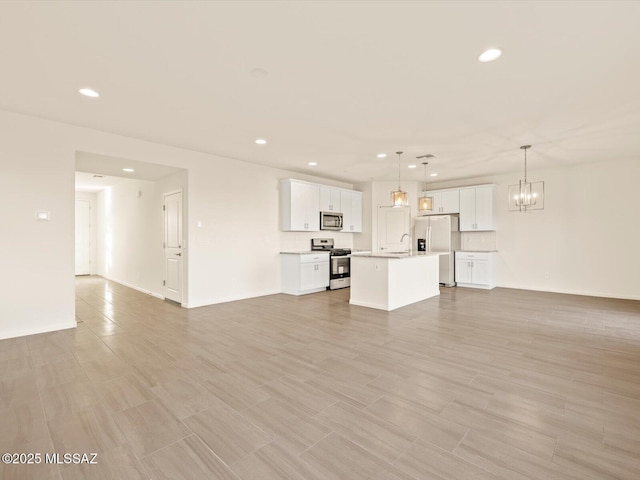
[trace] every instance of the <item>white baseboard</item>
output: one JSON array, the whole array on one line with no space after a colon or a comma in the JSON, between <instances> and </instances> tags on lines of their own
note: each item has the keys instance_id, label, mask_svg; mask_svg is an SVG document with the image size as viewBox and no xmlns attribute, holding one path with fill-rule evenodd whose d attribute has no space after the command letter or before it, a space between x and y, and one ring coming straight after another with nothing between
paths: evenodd
<instances>
[{"instance_id":1,"label":"white baseboard","mask_svg":"<svg viewBox=\"0 0 640 480\"><path fill-rule=\"evenodd\" d=\"M357 301L349 300L349 304L352 305L359 306L376 309L385 311L389 311L391 310L387 305L379 304L375 304L367 302L361 302Z\"/></svg>"},{"instance_id":2,"label":"white baseboard","mask_svg":"<svg viewBox=\"0 0 640 480\"><path fill-rule=\"evenodd\" d=\"M46 333L69 329L77 327L77 323L74 319L72 323L65 322L64 324L52 326L42 327L29 328L11 331L10 333L2 332L0 335L0 340L33 335Z\"/></svg>"},{"instance_id":3,"label":"white baseboard","mask_svg":"<svg viewBox=\"0 0 640 480\"><path fill-rule=\"evenodd\" d=\"M166 298L163 295L144 289L132 284L110 277L104 275L100 275L104 278L124 286L154 297L163 300Z\"/></svg>"},{"instance_id":4,"label":"white baseboard","mask_svg":"<svg viewBox=\"0 0 640 480\"><path fill-rule=\"evenodd\" d=\"M183 303L182 306L186 308L196 308L211 305L254 298L282 293L281 290L274 290L272 291L262 292L257 294L223 297L207 300L202 300L194 302L190 302L187 304Z\"/></svg>"},{"instance_id":5,"label":"white baseboard","mask_svg":"<svg viewBox=\"0 0 640 480\"><path fill-rule=\"evenodd\" d=\"M574 295L585 296L626 300L640 300L640 295L632 296L627 296L615 294L608 292L580 291L568 289L550 289L526 287L506 285L496 285L501 288L524 290L543 292Z\"/></svg>"},{"instance_id":6,"label":"white baseboard","mask_svg":"<svg viewBox=\"0 0 640 480\"><path fill-rule=\"evenodd\" d=\"M457 286L459 287L466 288L472 288L489 290L495 288L495 286L490 285L470 284L457 282Z\"/></svg>"}]
</instances>

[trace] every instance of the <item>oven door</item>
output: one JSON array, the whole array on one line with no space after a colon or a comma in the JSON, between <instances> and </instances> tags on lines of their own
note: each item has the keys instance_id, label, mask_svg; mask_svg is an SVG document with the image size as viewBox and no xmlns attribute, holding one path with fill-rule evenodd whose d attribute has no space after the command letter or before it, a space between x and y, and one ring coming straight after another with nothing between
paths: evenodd
<instances>
[{"instance_id":1,"label":"oven door","mask_svg":"<svg viewBox=\"0 0 640 480\"><path fill-rule=\"evenodd\" d=\"M331 256L331 262L330 279L336 279L350 277L350 256L346 255L344 256Z\"/></svg>"}]
</instances>

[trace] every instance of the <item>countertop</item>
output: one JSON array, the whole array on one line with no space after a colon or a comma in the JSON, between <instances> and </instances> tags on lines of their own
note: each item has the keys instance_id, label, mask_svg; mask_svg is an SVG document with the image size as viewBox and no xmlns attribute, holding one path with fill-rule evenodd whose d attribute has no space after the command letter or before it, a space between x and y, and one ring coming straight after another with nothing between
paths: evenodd
<instances>
[{"instance_id":1,"label":"countertop","mask_svg":"<svg viewBox=\"0 0 640 480\"><path fill-rule=\"evenodd\" d=\"M314 251L308 250L310 251L284 251L279 253L282 254L301 255L314 254L323 254L328 255L330 251Z\"/></svg>"},{"instance_id":2,"label":"countertop","mask_svg":"<svg viewBox=\"0 0 640 480\"><path fill-rule=\"evenodd\" d=\"M352 254L352 257L377 258L400 259L432 256L439 256L440 253L417 252L407 253L372 253L362 253Z\"/></svg>"},{"instance_id":3,"label":"countertop","mask_svg":"<svg viewBox=\"0 0 640 480\"><path fill-rule=\"evenodd\" d=\"M497 250L483 250L476 249L472 250L456 250L456 252L467 253L494 253L499 251Z\"/></svg>"}]
</instances>

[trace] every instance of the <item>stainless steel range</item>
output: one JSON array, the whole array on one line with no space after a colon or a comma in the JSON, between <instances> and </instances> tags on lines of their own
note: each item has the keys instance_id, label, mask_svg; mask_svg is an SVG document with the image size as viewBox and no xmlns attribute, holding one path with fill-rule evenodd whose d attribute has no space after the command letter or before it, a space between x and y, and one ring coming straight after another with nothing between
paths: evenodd
<instances>
[{"instance_id":1,"label":"stainless steel range","mask_svg":"<svg viewBox=\"0 0 640 480\"><path fill-rule=\"evenodd\" d=\"M339 248L334 248L334 240L329 238L316 238L311 240L311 250L316 251L329 251L330 257L330 274L329 289L331 290L350 287L350 263L351 249Z\"/></svg>"}]
</instances>

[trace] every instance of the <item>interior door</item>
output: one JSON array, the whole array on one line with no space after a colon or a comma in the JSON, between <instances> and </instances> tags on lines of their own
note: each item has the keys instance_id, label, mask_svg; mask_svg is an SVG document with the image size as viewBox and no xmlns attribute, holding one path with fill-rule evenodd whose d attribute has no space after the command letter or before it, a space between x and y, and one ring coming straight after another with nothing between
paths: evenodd
<instances>
[{"instance_id":1,"label":"interior door","mask_svg":"<svg viewBox=\"0 0 640 480\"><path fill-rule=\"evenodd\" d=\"M91 202L88 200L76 200L75 205L75 275L91 275Z\"/></svg>"},{"instance_id":2,"label":"interior door","mask_svg":"<svg viewBox=\"0 0 640 480\"><path fill-rule=\"evenodd\" d=\"M168 299L182 304L183 296L183 249L182 206L182 192L180 191L164 195L164 204L163 208L164 212L164 271L165 275L164 286L164 296Z\"/></svg>"},{"instance_id":3,"label":"interior door","mask_svg":"<svg viewBox=\"0 0 640 480\"><path fill-rule=\"evenodd\" d=\"M410 207L391 207L381 206L378 212L378 236L379 238L378 247L381 252L401 252L408 251L410 247L409 237L402 237L406 234L411 234Z\"/></svg>"}]
</instances>

